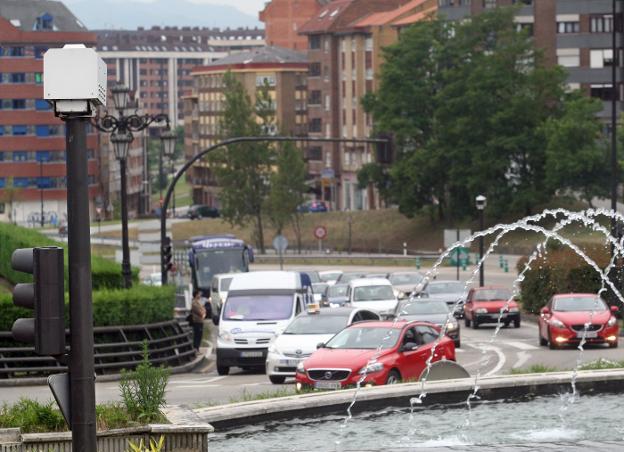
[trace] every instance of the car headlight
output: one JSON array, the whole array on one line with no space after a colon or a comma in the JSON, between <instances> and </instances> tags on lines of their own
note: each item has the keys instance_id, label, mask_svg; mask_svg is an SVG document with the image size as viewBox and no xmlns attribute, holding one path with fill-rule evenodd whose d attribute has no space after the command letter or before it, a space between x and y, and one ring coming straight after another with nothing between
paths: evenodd
<instances>
[{"instance_id":1,"label":"car headlight","mask_svg":"<svg viewBox=\"0 0 624 452\"><path fill-rule=\"evenodd\" d=\"M336 303L331 303L328 305L332 308L339 308L340 306L340 304Z\"/></svg>"},{"instance_id":2,"label":"car headlight","mask_svg":"<svg viewBox=\"0 0 624 452\"><path fill-rule=\"evenodd\" d=\"M511 307L509 310L510 313L515 313L519 312L519 308L517 307Z\"/></svg>"},{"instance_id":3,"label":"car headlight","mask_svg":"<svg viewBox=\"0 0 624 452\"><path fill-rule=\"evenodd\" d=\"M296 372L298 373L305 374L305 370L303 362L299 362L298 366L297 364Z\"/></svg>"},{"instance_id":4,"label":"car headlight","mask_svg":"<svg viewBox=\"0 0 624 452\"><path fill-rule=\"evenodd\" d=\"M613 326L617 324L617 319L615 317L611 317L608 321L606 325L610 327Z\"/></svg>"},{"instance_id":5,"label":"car headlight","mask_svg":"<svg viewBox=\"0 0 624 452\"><path fill-rule=\"evenodd\" d=\"M401 291L397 291L397 293L395 295L397 298L402 299L407 297L407 294L405 292Z\"/></svg>"},{"instance_id":6,"label":"car headlight","mask_svg":"<svg viewBox=\"0 0 624 452\"><path fill-rule=\"evenodd\" d=\"M549 323L553 326L559 328L565 328L565 324L559 320L555 318L552 318Z\"/></svg>"},{"instance_id":7,"label":"car headlight","mask_svg":"<svg viewBox=\"0 0 624 452\"><path fill-rule=\"evenodd\" d=\"M479 308L475 310L475 313L482 314L486 314L488 312L486 308Z\"/></svg>"},{"instance_id":8,"label":"car headlight","mask_svg":"<svg viewBox=\"0 0 624 452\"><path fill-rule=\"evenodd\" d=\"M362 374L369 374L381 371L384 369L384 364L379 362L369 364L360 369L358 373L361 375Z\"/></svg>"},{"instance_id":9,"label":"car headlight","mask_svg":"<svg viewBox=\"0 0 624 452\"><path fill-rule=\"evenodd\" d=\"M447 330L449 331L453 331L458 329L459 328L459 324L456 322L452 321L447 324Z\"/></svg>"},{"instance_id":10,"label":"car headlight","mask_svg":"<svg viewBox=\"0 0 624 452\"><path fill-rule=\"evenodd\" d=\"M219 339L220 339L225 342L229 342L229 343L233 342L233 338L231 334L229 332L225 331L220 331L218 335Z\"/></svg>"}]
</instances>

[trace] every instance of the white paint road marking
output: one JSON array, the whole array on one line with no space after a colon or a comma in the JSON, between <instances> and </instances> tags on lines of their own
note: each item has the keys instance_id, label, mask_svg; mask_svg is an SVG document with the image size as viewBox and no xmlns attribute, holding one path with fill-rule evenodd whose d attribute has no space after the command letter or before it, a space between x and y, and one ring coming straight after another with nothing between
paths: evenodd
<instances>
[{"instance_id":1,"label":"white paint road marking","mask_svg":"<svg viewBox=\"0 0 624 452\"><path fill-rule=\"evenodd\" d=\"M170 381L170 384L182 384L201 385L213 383L223 379L227 377L225 376L219 376L217 377L210 378L206 379L205 378L197 379L186 379L174 380Z\"/></svg>"},{"instance_id":2,"label":"white paint road marking","mask_svg":"<svg viewBox=\"0 0 624 452\"><path fill-rule=\"evenodd\" d=\"M488 372L483 375L490 376L495 374L499 372L502 368L506 362L506 358L504 354L500 348L493 346L489 345L482 348L488 351L492 351L496 354L498 358L498 362L495 367Z\"/></svg>"},{"instance_id":3,"label":"white paint road marking","mask_svg":"<svg viewBox=\"0 0 624 452\"><path fill-rule=\"evenodd\" d=\"M522 342L516 341L511 342L509 341L504 341L506 342L502 342L502 344L516 348L522 350L537 350L540 348L534 345Z\"/></svg>"},{"instance_id":4,"label":"white paint road marking","mask_svg":"<svg viewBox=\"0 0 624 452\"><path fill-rule=\"evenodd\" d=\"M517 353L517 360L513 366L511 366L515 369L520 368L530 359L531 355L527 352L522 351Z\"/></svg>"}]
</instances>

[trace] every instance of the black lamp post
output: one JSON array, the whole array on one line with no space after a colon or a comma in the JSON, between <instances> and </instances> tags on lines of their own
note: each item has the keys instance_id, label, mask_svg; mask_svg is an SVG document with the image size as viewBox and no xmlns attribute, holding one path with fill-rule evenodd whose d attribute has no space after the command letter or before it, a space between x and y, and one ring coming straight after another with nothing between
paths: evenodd
<instances>
[{"instance_id":1,"label":"black lamp post","mask_svg":"<svg viewBox=\"0 0 624 452\"><path fill-rule=\"evenodd\" d=\"M103 118L97 117L92 124L100 131L111 133L111 142L113 146L114 154L120 164L122 239L122 274L124 281L124 287L130 288L132 284L128 230L127 180L127 160L130 146L134 139L133 132L144 131L151 123L166 123L166 130L161 133L161 138L163 149L168 150L171 146L175 147L176 136L170 129L170 120L166 114L153 115L139 115L135 113L128 116L123 115L128 106L130 97L130 89L118 83L110 89L114 105L118 113L117 118L107 113Z\"/></svg>"},{"instance_id":2,"label":"black lamp post","mask_svg":"<svg viewBox=\"0 0 624 452\"><path fill-rule=\"evenodd\" d=\"M484 231L484 211L486 207L487 203L487 198L482 195L478 195L475 199L476 207L479 211L480 221L480 231ZM484 279L484 263L481 264L479 271L479 282L481 287L485 286ZM485 237L481 236L479 242L479 260L483 258L484 252L484 238Z\"/></svg>"}]
</instances>

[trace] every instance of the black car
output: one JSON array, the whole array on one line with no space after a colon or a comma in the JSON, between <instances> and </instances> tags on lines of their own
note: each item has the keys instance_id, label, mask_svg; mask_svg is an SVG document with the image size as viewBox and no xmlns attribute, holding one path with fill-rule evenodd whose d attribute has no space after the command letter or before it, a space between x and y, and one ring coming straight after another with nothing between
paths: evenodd
<instances>
[{"instance_id":1,"label":"black car","mask_svg":"<svg viewBox=\"0 0 624 452\"><path fill-rule=\"evenodd\" d=\"M193 205L188 209L187 216L189 218L192 220L196 219L209 218L219 218L220 214L218 209L214 207L206 205Z\"/></svg>"},{"instance_id":2,"label":"black car","mask_svg":"<svg viewBox=\"0 0 624 452\"><path fill-rule=\"evenodd\" d=\"M448 305L443 301L434 299L430 300L426 299L422 299L406 300L398 304L395 312L395 316L405 320L412 321L416 320L429 322L442 327L446 324L446 329L445 334L453 340L457 349L461 346L460 333L460 327L459 323L453 316L449 316L450 311Z\"/></svg>"}]
</instances>

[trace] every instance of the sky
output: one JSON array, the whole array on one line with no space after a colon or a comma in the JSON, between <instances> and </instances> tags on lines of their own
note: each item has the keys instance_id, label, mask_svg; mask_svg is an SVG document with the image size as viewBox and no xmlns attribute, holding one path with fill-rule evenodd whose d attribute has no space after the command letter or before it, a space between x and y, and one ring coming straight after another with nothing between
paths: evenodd
<instances>
[{"instance_id":1,"label":"sky","mask_svg":"<svg viewBox=\"0 0 624 452\"><path fill-rule=\"evenodd\" d=\"M256 16L259 11L264 8L264 4L269 0L188 0L193 3L211 5L221 5L232 6L244 13ZM61 0L69 6L78 3L96 2L99 0ZM153 0L119 0L119 2L148 3L155 1Z\"/></svg>"},{"instance_id":2,"label":"sky","mask_svg":"<svg viewBox=\"0 0 624 452\"><path fill-rule=\"evenodd\" d=\"M139 26L149 28L153 26L192 26L225 28L230 27L253 27L262 26L258 17L258 12L264 8L265 0L61 0L91 30L106 29L135 29Z\"/></svg>"}]
</instances>

